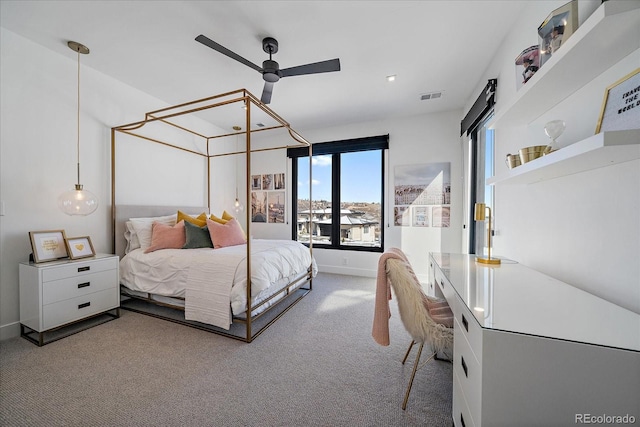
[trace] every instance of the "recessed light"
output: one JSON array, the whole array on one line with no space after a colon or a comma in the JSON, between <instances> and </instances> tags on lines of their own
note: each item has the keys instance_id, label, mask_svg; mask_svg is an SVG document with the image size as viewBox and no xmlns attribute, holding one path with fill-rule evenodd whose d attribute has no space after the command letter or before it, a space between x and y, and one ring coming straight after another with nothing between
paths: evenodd
<instances>
[{"instance_id":1,"label":"recessed light","mask_svg":"<svg viewBox=\"0 0 640 427\"><path fill-rule=\"evenodd\" d=\"M396 75L390 75L386 77L386 79L388 82L392 82L395 81L396 77Z\"/></svg>"}]
</instances>

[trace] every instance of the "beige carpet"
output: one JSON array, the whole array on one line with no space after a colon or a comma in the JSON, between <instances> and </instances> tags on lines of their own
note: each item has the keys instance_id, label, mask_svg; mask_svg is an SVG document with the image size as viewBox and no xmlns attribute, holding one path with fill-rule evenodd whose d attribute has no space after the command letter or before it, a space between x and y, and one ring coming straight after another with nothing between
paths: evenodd
<instances>
[{"instance_id":1,"label":"beige carpet","mask_svg":"<svg viewBox=\"0 0 640 427\"><path fill-rule=\"evenodd\" d=\"M39 348L21 337L0 342L0 425L5 426L451 426L451 388L452 368L449 362L431 361L417 372L407 411L401 409L402 398L411 370L413 358L403 367L401 361L410 340L400 322L396 304L392 301L391 346L378 346L371 337L375 283L372 279L321 273L313 282L314 290L253 342L248 344L163 320L123 310L120 318Z\"/></svg>"}]
</instances>

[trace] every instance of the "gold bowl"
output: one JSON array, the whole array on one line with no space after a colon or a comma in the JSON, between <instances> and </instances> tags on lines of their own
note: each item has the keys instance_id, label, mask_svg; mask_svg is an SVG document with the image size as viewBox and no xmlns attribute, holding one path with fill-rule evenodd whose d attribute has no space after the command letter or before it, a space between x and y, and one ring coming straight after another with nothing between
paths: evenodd
<instances>
[{"instance_id":1,"label":"gold bowl","mask_svg":"<svg viewBox=\"0 0 640 427\"><path fill-rule=\"evenodd\" d=\"M530 161L542 156L547 145L540 145L538 146L532 146L523 148L519 150L519 156L522 165Z\"/></svg>"},{"instance_id":2,"label":"gold bowl","mask_svg":"<svg viewBox=\"0 0 640 427\"><path fill-rule=\"evenodd\" d=\"M506 163L510 170L516 167L521 165L521 160L519 155L506 154Z\"/></svg>"}]
</instances>

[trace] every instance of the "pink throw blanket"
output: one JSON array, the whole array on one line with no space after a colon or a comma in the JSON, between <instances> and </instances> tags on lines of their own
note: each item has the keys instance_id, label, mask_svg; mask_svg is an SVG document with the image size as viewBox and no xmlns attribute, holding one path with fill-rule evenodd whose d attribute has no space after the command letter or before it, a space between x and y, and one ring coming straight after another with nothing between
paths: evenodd
<instances>
[{"instance_id":1,"label":"pink throw blanket","mask_svg":"<svg viewBox=\"0 0 640 427\"><path fill-rule=\"evenodd\" d=\"M386 261L389 259L397 259L408 262L408 260L403 252L397 248L390 248L382 254L378 262L376 289L373 325L372 335L375 341L380 345L387 346L390 344L389 333L389 319L391 315L389 304L391 297L391 288L390 283L387 278L386 269Z\"/></svg>"}]
</instances>

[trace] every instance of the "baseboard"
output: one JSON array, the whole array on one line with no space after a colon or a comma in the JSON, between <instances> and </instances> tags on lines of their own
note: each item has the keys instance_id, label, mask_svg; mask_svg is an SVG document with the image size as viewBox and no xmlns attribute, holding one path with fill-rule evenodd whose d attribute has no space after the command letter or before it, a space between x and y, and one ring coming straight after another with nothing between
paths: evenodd
<instances>
[{"instance_id":1,"label":"baseboard","mask_svg":"<svg viewBox=\"0 0 640 427\"><path fill-rule=\"evenodd\" d=\"M20 322L14 322L9 324L0 326L0 341L20 336Z\"/></svg>"},{"instance_id":2,"label":"baseboard","mask_svg":"<svg viewBox=\"0 0 640 427\"><path fill-rule=\"evenodd\" d=\"M335 274L349 275L363 277L376 277L376 271L367 269L352 268L348 267L344 267L332 265L318 265L318 270L319 272Z\"/></svg>"},{"instance_id":3,"label":"baseboard","mask_svg":"<svg viewBox=\"0 0 640 427\"><path fill-rule=\"evenodd\" d=\"M318 265L318 270L319 272L335 274L349 275L361 277L377 278L377 271L375 270L354 268L337 266L333 265ZM428 284L429 279L428 274L416 274L417 278L425 287L427 282Z\"/></svg>"}]
</instances>

